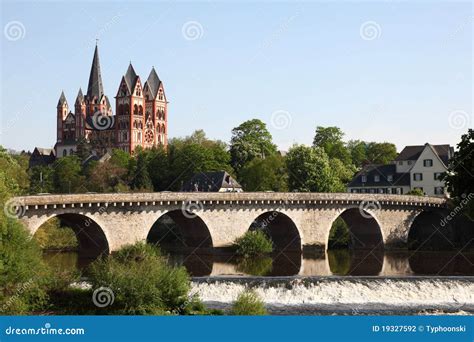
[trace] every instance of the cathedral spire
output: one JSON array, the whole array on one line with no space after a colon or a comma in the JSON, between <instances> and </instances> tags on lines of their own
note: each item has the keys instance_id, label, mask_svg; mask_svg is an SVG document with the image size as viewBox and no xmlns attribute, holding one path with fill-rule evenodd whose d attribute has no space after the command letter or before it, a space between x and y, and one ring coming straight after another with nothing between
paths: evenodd
<instances>
[{"instance_id":1,"label":"cathedral spire","mask_svg":"<svg viewBox=\"0 0 474 342\"><path fill-rule=\"evenodd\" d=\"M67 103L67 102L64 92L65 91L62 91L58 102L58 107L66 105L65 106L69 105Z\"/></svg>"},{"instance_id":2,"label":"cathedral spire","mask_svg":"<svg viewBox=\"0 0 474 342\"><path fill-rule=\"evenodd\" d=\"M97 43L96 43L94 55L91 69L90 74L87 92L86 96L91 99L91 98L96 97L100 99L104 93L101 75L99 59L98 48Z\"/></svg>"}]
</instances>

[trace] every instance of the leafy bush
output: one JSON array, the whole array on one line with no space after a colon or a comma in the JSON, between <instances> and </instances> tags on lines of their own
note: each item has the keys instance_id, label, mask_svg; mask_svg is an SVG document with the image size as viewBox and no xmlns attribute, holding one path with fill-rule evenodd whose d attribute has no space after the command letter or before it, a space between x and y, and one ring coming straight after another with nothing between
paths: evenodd
<instances>
[{"instance_id":1,"label":"leafy bush","mask_svg":"<svg viewBox=\"0 0 474 342\"><path fill-rule=\"evenodd\" d=\"M245 257L256 256L267 254L273 252L273 243L265 233L260 230L255 231L247 231L242 237L238 238L235 242L236 252L240 255Z\"/></svg>"},{"instance_id":2,"label":"leafy bush","mask_svg":"<svg viewBox=\"0 0 474 342\"><path fill-rule=\"evenodd\" d=\"M112 289L114 296L113 304L103 309L103 313L122 314L164 314L170 312L177 312L181 313L186 306L188 293L190 289L190 280L186 270L182 267L177 268L169 266L156 247L141 243L124 247L120 251L106 259L100 259L92 264L90 270L90 280L94 289L101 287L106 287Z\"/></svg>"},{"instance_id":3,"label":"leafy bush","mask_svg":"<svg viewBox=\"0 0 474 342\"><path fill-rule=\"evenodd\" d=\"M419 196L423 196L425 195L423 191L424 190L422 190L418 188L414 189L413 189L407 192L406 195Z\"/></svg>"},{"instance_id":4,"label":"leafy bush","mask_svg":"<svg viewBox=\"0 0 474 342\"><path fill-rule=\"evenodd\" d=\"M263 302L255 292L250 290L246 290L238 296L237 300L233 304L231 311L231 315L266 315L267 313Z\"/></svg>"},{"instance_id":5,"label":"leafy bush","mask_svg":"<svg viewBox=\"0 0 474 342\"><path fill-rule=\"evenodd\" d=\"M34 236L39 245L43 249L47 249L51 250L56 249L65 249L72 250L78 248L78 241L74 232L71 228L67 227L61 227L60 222L58 218L52 218L43 224L36 232Z\"/></svg>"},{"instance_id":6,"label":"leafy bush","mask_svg":"<svg viewBox=\"0 0 474 342\"><path fill-rule=\"evenodd\" d=\"M350 234L348 226L344 220L339 216L334 222L332 226L330 231L328 245L328 249L348 248L350 243Z\"/></svg>"}]
</instances>

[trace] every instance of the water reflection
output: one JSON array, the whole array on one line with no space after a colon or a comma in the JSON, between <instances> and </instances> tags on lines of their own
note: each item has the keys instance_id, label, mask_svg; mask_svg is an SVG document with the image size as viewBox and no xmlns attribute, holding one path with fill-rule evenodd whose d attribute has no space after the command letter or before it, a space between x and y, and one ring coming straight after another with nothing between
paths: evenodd
<instances>
[{"instance_id":1,"label":"water reflection","mask_svg":"<svg viewBox=\"0 0 474 342\"><path fill-rule=\"evenodd\" d=\"M298 253L281 253L266 257L243 259L230 254L170 253L169 262L174 265L183 265L189 271L192 276L265 276L327 276L331 275L348 276L399 276L422 275L459 276L474 276L474 252L418 252L404 251L400 252L368 251L359 251L343 249L328 251L309 255ZM83 270L94 260L82 257L75 252L44 252L44 260L56 269L70 270L74 269Z\"/></svg>"}]
</instances>

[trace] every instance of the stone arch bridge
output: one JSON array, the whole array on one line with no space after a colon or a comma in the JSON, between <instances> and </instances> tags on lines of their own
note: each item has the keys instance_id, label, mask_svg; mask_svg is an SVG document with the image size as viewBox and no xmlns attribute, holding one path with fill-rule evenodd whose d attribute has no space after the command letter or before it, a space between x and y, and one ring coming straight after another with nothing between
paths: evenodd
<instances>
[{"instance_id":1,"label":"stone arch bridge","mask_svg":"<svg viewBox=\"0 0 474 342\"><path fill-rule=\"evenodd\" d=\"M48 195L15 197L13 201L16 211L32 235L44 223L53 217L58 217L75 231L82 249L98 252L112 252L127 244L146 240L157 221L165 215L176 223L181 232L180 238L186 246L194 248L207 247L229 247L256 222L267 229L278 249L300 249L305 246L326 247L332 223L340 216L349 225L353 246L366 249L402 246L406 244L410 228L416 220L424 216L424 223L439 226L446 208L446 199L439 198L399 195L334 193L280 193L266 192L244 193L202 193L162 192L155 193L82 194L64 195Z\"/></svg>"}]
</instances>

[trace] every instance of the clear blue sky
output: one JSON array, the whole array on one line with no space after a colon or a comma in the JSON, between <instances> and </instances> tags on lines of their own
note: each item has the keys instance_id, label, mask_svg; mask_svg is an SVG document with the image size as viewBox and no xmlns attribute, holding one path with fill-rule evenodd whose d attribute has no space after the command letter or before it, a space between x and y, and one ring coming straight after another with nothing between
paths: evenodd
<instances>
[{"instance_id":1,"label":"clear blue sky","mask_svg":"<svg viewBox=\"0 0 474 342\"><path fill-rule=\"evenodd\" d=\"M266 122L278 146L285 150L295 142L311 144L316 126L339 126L346 134L346 139L394 142L400 150L406 144L443 143L457 144L461 134L473 125L473 11L471 2L278 2L203 2L199 3L122 1L118 2L8 2L2 2L2 65L1 145L19 150L53 146L56 138L56 106L61 90L65 91L68 102L72 107L79 87L86 88L96 38L99 38L99 49L105 92L112 101L130 60L144 83L153 65L164 83L169 103L169 133L171 137L188 135L195 129L204 129L209 137L229 141L232 128L247 119L258 118ZM290 125L278 121L278 115L291 119ZM20 35L16 37L13 22L19 22ZM375 30L375 37L370 35L370 24Z\"/></svg>"}]
</instances>

